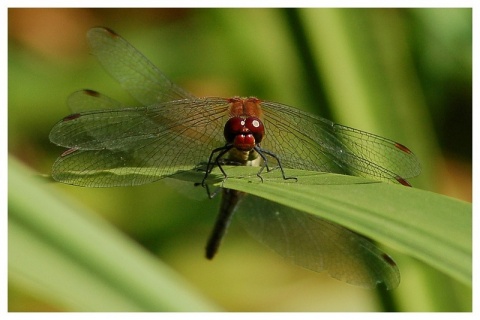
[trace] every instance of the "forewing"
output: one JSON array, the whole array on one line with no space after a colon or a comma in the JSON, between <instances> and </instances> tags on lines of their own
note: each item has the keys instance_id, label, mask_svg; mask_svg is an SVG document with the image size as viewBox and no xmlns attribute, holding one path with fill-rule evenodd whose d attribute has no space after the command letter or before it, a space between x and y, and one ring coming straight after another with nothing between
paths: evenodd
<instances>
[{"instance_id":1,"label":"forewing","mask_svg":"<svg viewBox=\"0 0 480 320\"><path fill-rule=\"evenodd\" d=\"M136 49L124 39L111 30L106 28L91 28L86 35L92 52L97 58L102 65L122 86L126 90L138 101L146 106L152 105L157 103L182 99L193 99L194 96L173 83L154 65Z\"/></svg>"},{"instance_id":2,"label":"forewing","mask_svg":"<svg viewBox=\"0 0 480 320\"><path fill-rule=\"evenodd\" d=\"M303 267L316 272L327 271L330 276L354 285L369 288L373 288L382 282L386 289L393 289L397 287L400 281L400 273L394 261L386 254L365 238L339 225L309 214L249 194L238 207L237 215L246 229L252 237L266 245L289 261Z\"/></svg>"},{"instance_id":3,"label":"forewing","mask_svg":"<svg viewBox=\"0 0 480 320\"><path fill-rule=\"evenodd\" d=\"M261 144L262 148L276 154L280 159L284 168L295 168L361 176L378 180L394 182L406 182L403 178L413 177L419 174L420 166L417 158L412 152L402 145L390 140L359 130L336 124L330 121L281 104L270 102L262 102L262 108L265 114L264 122L265 128L265 136Z\"/></svg>"},{"instance_id":4,"label":"forewing","mask_svg":"<svg viewBox=\"0 0 480 320\"><path fill-rule=\"evenodd\" d=\"M73 93L69 96L67 100L67 104L70 109L73 113L79 113L89 111L99 110L116 109L127 108L123 104L113 99L98 92L91 90L81 90Z\"/></svg>"},{"instance_id":5,"label":"forewing","mask_svg":"<svg viewBox=\"0 0 480 320\"><path fill-rule=\"evenodd\" d=\"M50 139L54 144L69 148L54 164L52 174L53 178L62 182L81 186L102 187L137 185L155 181L183 170L189 170L207 161L212 150L224 145L223 128L225 122L227 104L224 99L190 100L175 101L150 107L102 110L70 115L55 125L50 134Z\"/></svg>"}]
</instances>

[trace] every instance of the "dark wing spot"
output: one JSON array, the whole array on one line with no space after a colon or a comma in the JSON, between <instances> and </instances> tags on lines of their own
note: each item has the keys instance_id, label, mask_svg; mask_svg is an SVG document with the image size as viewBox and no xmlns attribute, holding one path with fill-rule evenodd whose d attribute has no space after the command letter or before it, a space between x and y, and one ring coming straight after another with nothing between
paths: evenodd
<instances>
[{"instance_id":1,"label":"dark wing spot","mask_svg":"<svg viewBox=\"0 0 480 320\"><path fill-rule=\"evenodd\" d=\"M69 115L64 118L63 119L62 121L64 122L74 120L80 117L82 115L78 113L73 114Z\"/></svg>"},{"instance_id":2,"label":"dark wing spot","mask_svg":"<svg viewBox=\"0 0 480 320\"><path fill-rule=\"evenodd\" d=\"M395 143L395 147L406 153L410 154L412 153L410 149L403 145L399 143Z\"/></svg>"},{"instance_id":3,"label":"dark wing spot","mask_svg":"<svg viewBox=\"0 0 480 320\"><path fill-rule=\"evenodd\" d=\"M383 260L387 263L392 266L396 266L396 264L394 260L388 255L384 253L382 255Z\"/></svg>"},{"instance_id":4,"label":"dark wing spot","mask_svg":"<svg viewBox=\"0 0 480 320\"><path fill-rule=\"evenodd\" d=\"M96 91L90 89L86 89L82 91L87 95L95 97L99 97L100 95L100 93Z\"/></svg>"},{"instance_id":5,"label":"dark wing spot","mask_svg":"<svg viewBox=\"0 0 480 320\"><path fill-rule=\"evenodd\" d=\"M106 27L102 28L107 32L108 32L110 36L115 38L120 36L112 30Z\"/></svg>"},{"instance_id":6,"label":"dark wing spot","mask_svg":"<svg viewBox=\"0 0 480 320\"><path fill-rule=\"evenodd\" d=\"M410 183L406 180L403 178L399 176L395 177L395 179L401 184L408 187L412 187Z\"/></svg>"}]
</instances>

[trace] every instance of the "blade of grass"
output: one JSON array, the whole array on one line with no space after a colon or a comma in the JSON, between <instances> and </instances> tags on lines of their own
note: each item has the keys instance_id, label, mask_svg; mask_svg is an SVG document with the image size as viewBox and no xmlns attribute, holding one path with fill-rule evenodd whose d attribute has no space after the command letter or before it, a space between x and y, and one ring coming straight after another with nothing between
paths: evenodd
<instances>
[{"instance_id":1,"label":"blade of grass","mask_svg":"<svg viewBox=\"0 0 480 320\"><path fill-rule=\"evenodd\" d=\"M378 182L356 177L288 169L288 175L298 177L297 182L283 180L279 172L272 172L263 175L263 184L256 175L258 168L246 167L232 167L227 170L228 179L223 182L223 187L246 192L332 221L381 243L388 245L422 261L471 287L472 267L472 208L471 204L438 194L414 188ZM198 182L203 178L202 173L189 172L176 177ZM212 177L212 181L218 181L218 178Z\"/></svg>"},{"instance_id":2,"label":"blade of grass","mask_svg":"<svg viewBox=\"0 0 480 320\"><path fill-rule=\"evenodd\" d=\"M303 9L299 14L303 21L314 56L318 59L317 70L326 88L327 96L332 106L333 120L343 124L378 134L402 142L414 151L423 163L432 163L438 153L438 147L425 101L412 56L413 48L409 47L407 22L404 16L408 13L402 9L333 9ZM432 166L426 166L418 180L422 185L435 184Z\"/></svg>"},{"instance_id":3,"label":"blade of grass","mask_svg":"<svg viewBox=\"0 0 480 320\"><path fill-rule=\"evenodd\" d=\"M216 308L198 293L178 275L147 252L114 229L104 221L91 214L76 203L65 199L63 195L49 189L47 184L42 184L13 159L9 160L9 277L13 284L20 285L47 302L64 310L87 311L207 311Z\"/></svg>"}]
</instances>

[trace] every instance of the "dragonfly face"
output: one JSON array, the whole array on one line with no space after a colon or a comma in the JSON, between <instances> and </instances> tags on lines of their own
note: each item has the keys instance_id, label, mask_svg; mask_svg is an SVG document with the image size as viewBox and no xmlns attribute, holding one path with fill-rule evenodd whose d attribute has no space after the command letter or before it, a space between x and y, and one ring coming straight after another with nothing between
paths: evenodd
<instances>
[{"instance_id":1,"label":"dragonfly face","mask_svg":"<svg viewBox=\"0 0 480 320\"><path fill-rule=\"evenodd\" d=\"M112 99L92 90L79 91L69 96L68 103L73 113L60 121L51 130L50 141L67 149L54 164L51 176L58 181L74 185L94 187L130 186L153 182L181 171L193 169L208 160L204 182L214 166L219 166L226 178L222 165L224 159L240 165L259 166L259 178L264 168L268 171L272 162L281 170L284 179L296 179L285 175L284 169L292 168L354 175L410 186L406 179L418 175L420 171L418 160L410 150L403 145L379 136L337 124L322 118L282 104L253 98L198 98L173 83L135 48L114 32L105 28L92 28L87 35L92 52L108 72L141 104L137 107L127 107ZM221 212L207 249L207 257L213 257L234 211L243 200L244 194L231 190L224 190ZM371 276L370 286L387 279L398 279L389 283L389 287L397 286L399 279L398 270L390 257L372 245L369 249L377 259L376 265L382 272ZM359 235L324 220L309 219L309 225L313 228L326 227L338 236L365 242ZM320 260L331 255L340 255L363 248L345 240L334 253L327 253L319 247L315 253ZM313 267L298 263L316 271L328 270L334 277L343 279L342 268L321 264ZM323 238L325 248L330 245L328 237ZM281 255L291 254L277 250ZM354 280L344 280L356 284Z\"/></svg>"}]
</instances>

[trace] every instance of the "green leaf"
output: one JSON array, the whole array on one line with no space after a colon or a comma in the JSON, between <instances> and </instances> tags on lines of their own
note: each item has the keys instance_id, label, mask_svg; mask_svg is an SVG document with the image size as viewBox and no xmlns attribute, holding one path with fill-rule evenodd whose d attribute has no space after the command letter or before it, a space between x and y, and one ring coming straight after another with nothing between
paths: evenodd
<instances>
[{"instance_id":1,"label":"green leaf","mask_svg":"<svg viewBox=\"0 0 480 320\"><path fill-rule=\"evenodd\" d=\"M223 183L217 183L221 175L213 176L209 182L216 182L216 185L249 193L326 219L339 224L374 240L392 247L420 260L464 283L471 286L472 270L472 205L468 203L427 191L350 176L286 169L287 175L297 177L299 181L291 180L283 180L278 169L262 175L263 183L256 175L258 168L252 167L224 167L229 177ZM176 178L197 182L201 181L203 175L200 171L178 174Z\"/></svg>"},{"instance_id":2,"label":"green leaf","mask_svg":"<svg viewBox=\"0 0 480 320\"><path fill-rule=\"evenodd\" d=\"M25 288L31 293L63 310L86 311L207 311L216 309L213 305L200 295L184 280L155 257L120 233L107 223L56 191L48 184L32 177L33 175L11 158L9 164L9 275L10 283Z\"/></svg>"},{"instance_id":3,"label":"green leaf","mask_svg":"<svg viewBox=\"0 0 480 320\"><path fill-rule=\"evenodd\" d=\"M10 161L9 178L9 277L13 284L20 285L67 310L111 311L126 310L134 311L147 310L213 310L212 306L199 296L172 271L155 258L127 239L103 221L79 208L76 204L61 200L63 195L53 193L27 174L14 161ZM471 286L472 258L471 204L422 190L350 176L286 169L287 175L297 177L299 181L282 179L279 170L262 174L263 182L256 175L258 167L225 167L229 178L222 182L223 177L217 169L209 176L208 183L245 192L332 221L381 243L397 249L424 262L466 284ZM200 171L190 171L176 174L174 178L199 183L205 174Z\"/></svg>"}]
</instances>

